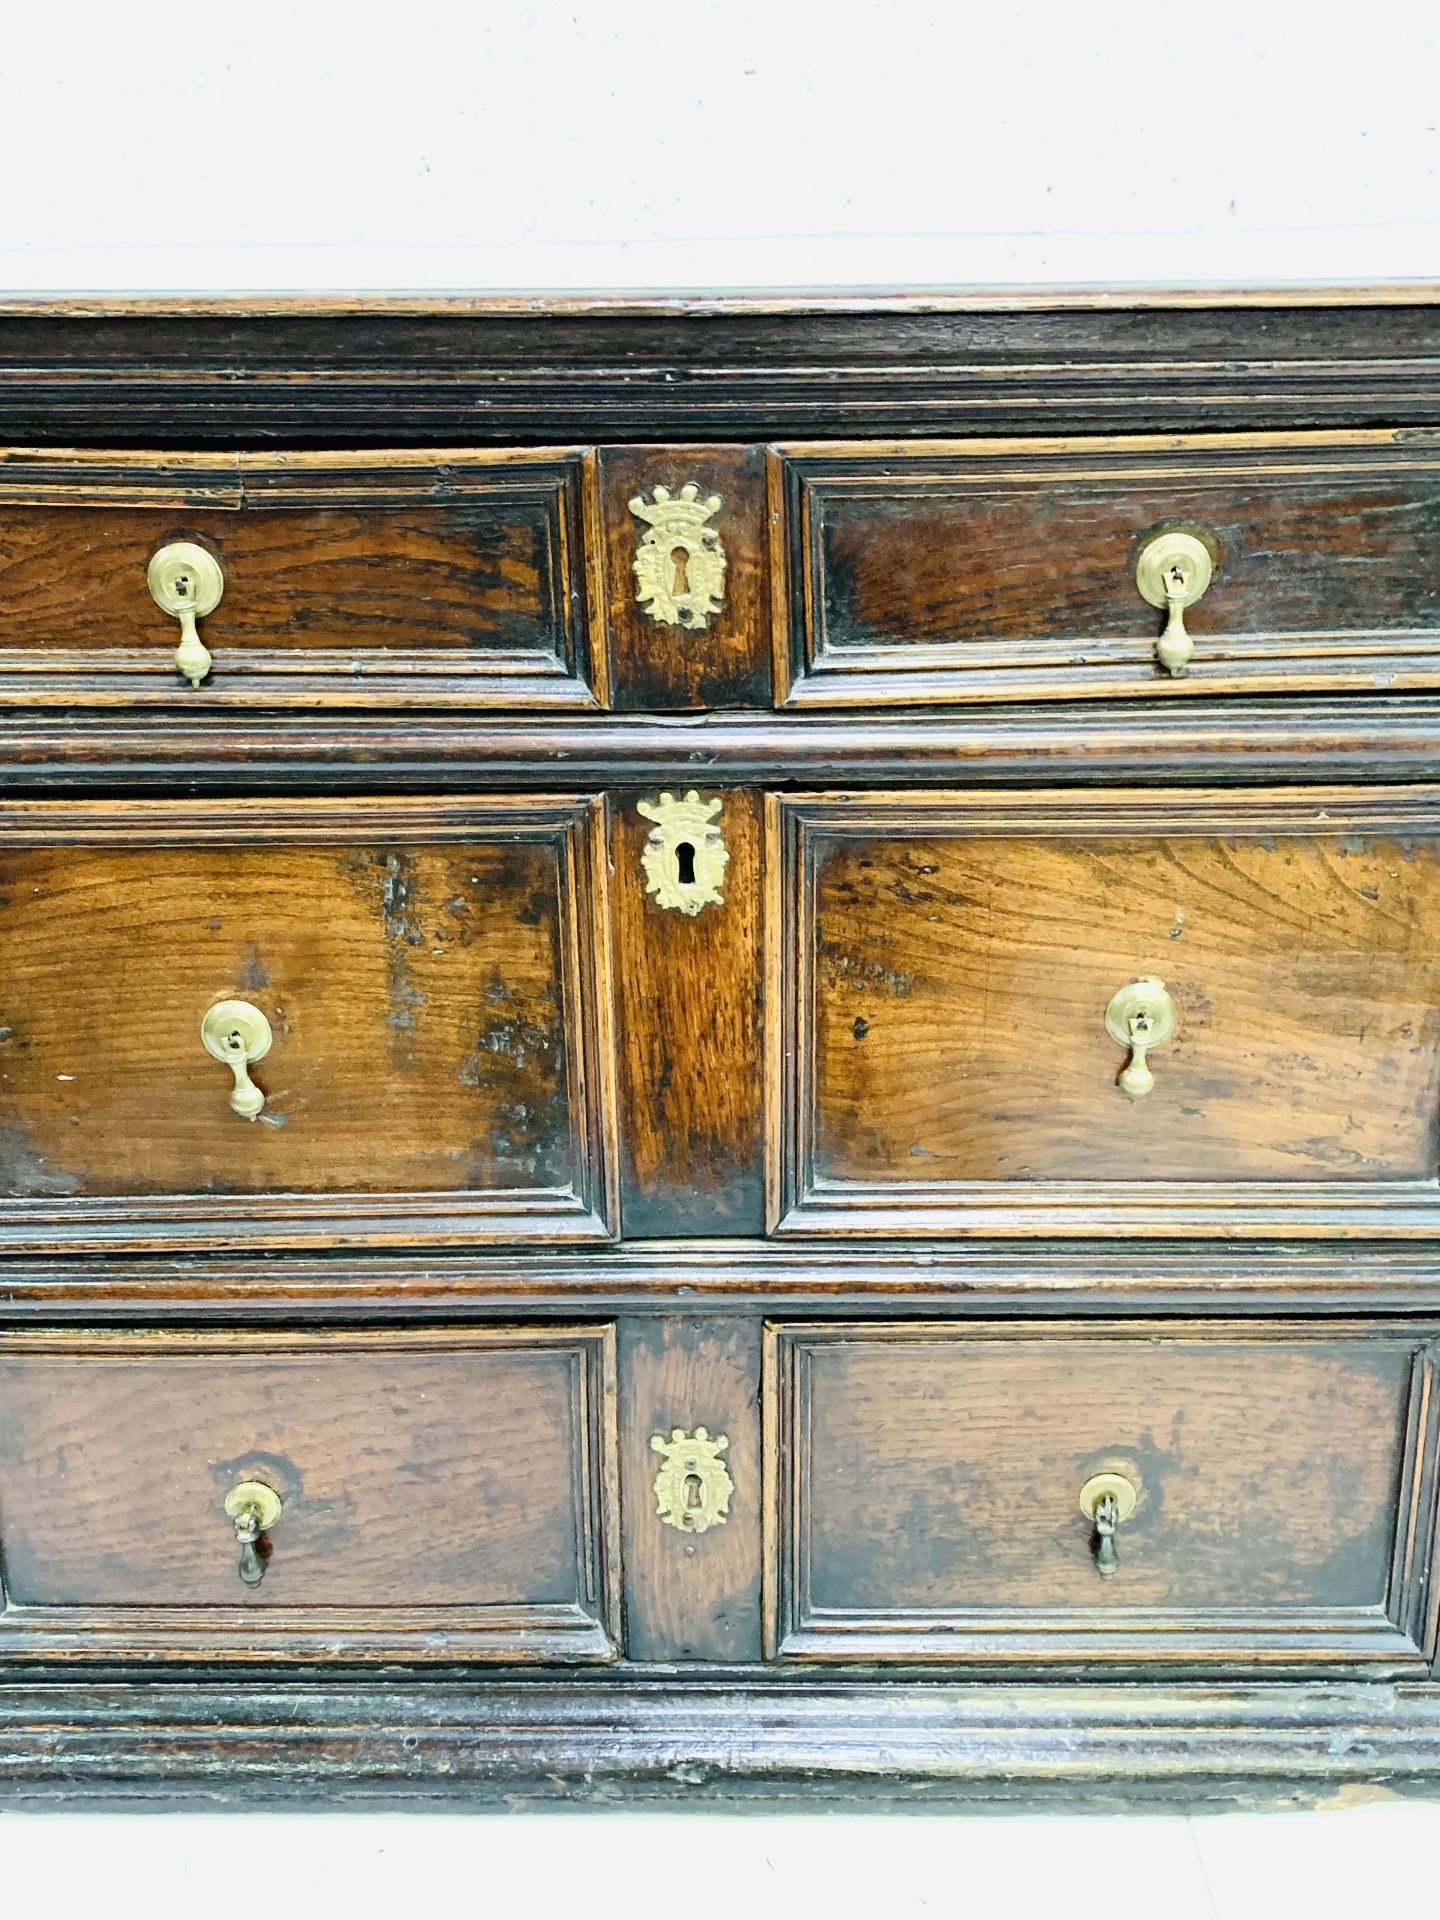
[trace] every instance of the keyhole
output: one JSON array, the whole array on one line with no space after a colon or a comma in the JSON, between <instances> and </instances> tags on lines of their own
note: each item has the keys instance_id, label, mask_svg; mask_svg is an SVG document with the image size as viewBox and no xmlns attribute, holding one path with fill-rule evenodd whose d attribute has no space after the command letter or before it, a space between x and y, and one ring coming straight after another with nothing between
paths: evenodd
<instances>
[{"instance_id":1,"label":"keyhole","mask_svg":"<svg viewBox=\"0 0 1440 1920\"><path fill-rule=\"evenodd\" d=\"M698 1474L692 1473L686 1475L684 1484L686 1508L691 1511L698 1510L703 1506L703 1482Z\"/></svg>"},{"instance_id":2,"label":"keyhole","mask_svg":"<svg viewBox=\"0 0 1440 1920\"><path fill-rule=\"evenodd\" d=\"M689 592L688 579L688 549L677 546L670 555L673 571L672 596L678 600Z\"/></svg>"},{"instance_id":3,"label":"keyhole","mask_svg":"<svg viewBox=\"0 0 1440 1920\"><path fill-rule=\"evenodd\" d=\"M687 841L681 841L676 845L675 853L680 884L687 887L696 884L695 861L695 850L693 844Z\"/></svg>"},{"instance_id":4,"label":"keyhole","mask_svg":"<svg viewBox=\"0 0 1440 1920\"><path fill-rule=\"evenodd\" d=\"M175 576L173 584L176 597L182 599L190 597L192 582L188 574L182 573Z\"/></svg>"}]
</instances>

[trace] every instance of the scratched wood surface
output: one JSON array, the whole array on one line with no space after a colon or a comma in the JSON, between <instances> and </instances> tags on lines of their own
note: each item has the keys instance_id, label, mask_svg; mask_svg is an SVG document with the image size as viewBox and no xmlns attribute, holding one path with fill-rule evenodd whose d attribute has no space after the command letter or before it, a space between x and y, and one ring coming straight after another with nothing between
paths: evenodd
<instances>
[{"instance_id":1,"label":"scratched wood surface","mask_svg":"<svg viewBox=\"0 0 1440 1920\"><path fill-rule=\"evenodd\" d=\"M760 796L735 789L725 793L718 821L729 856L721 901L692 916L660 907L647 890L642 857L653 822L638 812L637 802L659 798L656 789L613 795L611 831L617 1049L624 1230L631 1237L763 1232L762 845Z\"/></svg>"},{"instance_id":2,"label":"scratched wood surface","mask_svg":"<svg viewBox=\"0 0 1440 1920\"><path fill-rule=\"evenodd\" d=\"M833 1326L783 1329L773 1359L785 1372L780 1457L776 1549L785 1568L788 1624L838 1655L850 1628L901 1658L909 1637L935 1652L934 1636L974 1637L973 1658L1004 1654L1003 1635L1038 1629L1030 1658L1064 1659L1063 1627L1075 1633L1072 1658L1098 1620L1155 1638L1154 1658L1178 1657L1160 1636L1189 1633L1193 1654L1218 1656L1226 1627L1251 1635L1241 1657L1275 1658L1266 1637L1317 1634L1331 1659L1345 1656L1328 1638L1345 1615L1357 1640L1373 1631L1385 1652L1396 1629L1421 1632L1431 1516L1412 1542L1406 1499L1434 1439L1411 1421L1424 1399L1413 1369L1422 1353L1413 1335L1367 1330L1085 1329ZM1097 1572L1095 1531L1079 1507L1080 1488L1097 1472L1121 1473L1138 1490L1136 1509L1115 1533L1119 1567L1109 1578Z\"/></svg>"},{"instance_id":3,"label":"scratched wood surface","mask_svg":"<svg viewBox=\"0 0 1440 1920\"><path fill-rule=\"evenodd\" d=\"M1186 695L1333 686L1373 690L1440 683L1440 596L1418 555L1440 549L1440 453L1423 439L1378 433L1297 438L1268 434L1132 440L939 442L924 448L810 447L781 462L789 532L791 637L780 645L782 689L802 706L1066 696ZM1175 679L1157 665L1154 649L1164 618L1136 589L1136 559L1147 538L1175 526L1197 533L1213 552L1214 580L1184 617L1195 647L1188 673Z\"/></svg>"},{"instance_id":4,"label":"scratched wood surface","mask_svg":"<svg viewBox=\"0 0 1440 1920\"><path fill-rule=\"evenodd\" d=\"M760 447L658 445L601 448L598 467L605 597L617 706L622 710L679 711L769 707L770 703L770 563L764 453ZM668 486L673 494L692 481L704 495L719 494L723 504L710 521L726 553L723 605L702 630L656 622L637 602L634 567L637 545L648 528L627 504L637 495L652 503L656 484Z\"/></svg>"},{"instance_id":5,"label":"scratched wood surface","mask_svg":"<svg viewBox=\"0 0 1440 1920\"><path fill-rule=\"evenodd\" d=\"M299 693L326 704L393 702L595 706L606 699L603 636L592 643L588 616L581 458L578 454L290 455L43 454L0 448L0 690L31 700L201 704ZM224 596L200 626L215 665L201 689L186 687L170 664L180 630L147 591L146 567L154 551L183 539L214 553L224 571Z\"/></svg>"},{"instance_id":6,"label":"scratched wood surface","mask_svg":"<svg viewBox=\"0 0 1440 1920\"><path fill-rule=\"evenodd\" d=\"M388 839L378 816L343 808L326 823L318 809L186 812L183 805L149 812L31 813L19 834L66 841L0 853L0 953L6 982L0 1048L0 1186L9 1200L43 1202L54 1216L103 1198L193 1197L226 1219L226 1196L482 1194L601 1205L606 1072L597 1056L604 923L588 889L585 808L393 808ZM252 1072L267 1101L254 1123L230 1111L231 1073L203 1049L199 1023L212 1004L235 997L255 1004L272 1024L273 1046Z\"/></svg>"},{"instance_id":7,"label":"scratched wood surface","mask_svg":"<svg viewBox=\"0 0 1440 1920\"><path fill-rule=\"evenodd\" d=\"M963 816L908 827L899 801L895 829L827 833L817 852L807 938L813 957L813 1018L814 1174L821 1181L1247 1180L1260 1182L1434 1180L1440 1084L1440 855L1434 837L1290 833L1086 835L1083 826L1017 835L968 833ZM1105 1030L1105 1010L1116 989L1145 975L1162 979L1178 1010L1174 1037L1151 1055L1154 1092L1132 1102L1116 1086L1127 1056Z\"/></svg>"},{"instance_id":8,"label":"scratched wood surface","mask_svg":"<svg viewBox=\"0 0 1440 1920\"><path fill-rule=\"evenodd\" d=\"M0 1472L4 1485L5 1608L0 1631L8 1653L75 1630L58 1610L77 1610L100 1638L129 1631L190 1656L206 1650L207 1632L264 1640L271 1628L321 1634L339 1651L348 1636L409 1638L422 1658L464 1652L467 1632L492 1611L508 1653L522 1652L526 1631L577 1632L592 1641L614 1626L612 1338L604 1328L441 1333L220 1335L162 1334L0 1339ZM258 1586L240 1581L234 1521L225 1514L225 1495L245 1480L260 1480L282 1498L282 1514L259 1542L265 1571Z\"/></svg>"}]
</instances>

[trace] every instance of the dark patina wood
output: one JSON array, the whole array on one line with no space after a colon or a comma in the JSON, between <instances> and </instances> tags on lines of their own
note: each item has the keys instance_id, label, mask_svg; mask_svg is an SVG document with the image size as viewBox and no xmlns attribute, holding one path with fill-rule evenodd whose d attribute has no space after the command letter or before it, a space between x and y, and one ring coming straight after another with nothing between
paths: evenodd
<instances>
[{"instance_id":1,"label":"dark patina wood","mask_svg":"<svg viewBox=\"0 0 1440 1920\"><path fill-rule=\"evenodd\" d=\"M928 443L922 447L861 445L776 450L776 487L784 503L789 633L777 631L777 681L783 703L820 708L1038 698L1148 698L1333 688L1369 692L1440 685L1440 593L1423 556L1440 541L1440 446L1402 431L1339 435L1255 435ZM1194 532L1211 551L1215 578L1185 616L1195 652L1183 675L1170 675L1155 657L1164 618L1136 589L1136 559L1147 538L1176 527Z\"/></svg>"},{"instance_id":2,"label":"dark patina wood","mask_svg":"<svg viewBox=\"0 0 1440 1920\"><path fill-rule=\"evenodd\" d=\"M1437 915L1436 501L1440 295L1418 288L1333 292L0 304L0 1049L0 1792L10 1804L790 1803L1200 1805L1436 1789L1437 1736ZM722 496L726 605L702 630L662 626L635 603L633 495L692 482ZM1171 518L1204 525L1217 554L1188 681L1163 681L1134 579L1136 541ZM691 790L721 803L725 899L688 916L645 892L643 801ZM157 541L207 544L227 571L205 686L181 685L144 567ZM725 1434L729 1515L698 1533L661 1523L653 1435ZM1164 977L1181 1016L1144 1101L1125 1103L1103 1004L1125 979ZM200 1012L229 995L260 1004L276 1030L253 1126L228 1110L229 1070L202 1052ZM258 1586L243 1586L225 1492L245 1472L284 1483ZM1078 1487L1096 1469L1133 1474L1141 1496L1105 1578Z\"/></svg>"},{"instance_id":3,"label":"dark patina wood","mask_svg":"<svg viewBox=\"0 0 1440 1920\"><path fill-rule=\"evenodd\" d=\"M0 1657L9 1662L163 1657L247 1662L379 1659L535 1661L610 1658L619 1633L613 1332L600 1327L561 1330L385 1333L0 1335L0 1471L5 1491L5 1609L0 1615ZM264 1576L251 1586L239 1579L235 1527L223 1503L234 1486L265 1483L284 1504L259 1544Z\"/></svg>"},{"instance_id":4,"label":"dark patina wood","mask_svg":"<svg viewBox=\"0 0 1440 1920\"><path fill-rule=\"evenodd\" d=\"M580 800L252 806L210 802L33 803L0 810L0 954L7 983L0 1063L5 1122L0 1138L0 1237L10 1249L102 1244L200 1246L609 1236L614 1204L614 1134L602 814L597 803ZM253 1122L230 1110L231 1072L204 1050L200 1022L213 1004L238 999L257 1006L270 1023L274 1043L252 1072L266 1105Z\"/></svg>"},{"instance_id":5,"label":"dark patina wood","mask_svg":"<svg viewBox=\"0 0 1440 1920\"><path fill-rule=\"evenodd\" d=\"M588 620L580 454L565 452L325 455L232 453L229 457L0 451L0 703L239 709L256 706L595 708L608 701L603 629ZM215 664L201 687L190 687L172 665L179 626L154 603L145 583L150 555L173 541L192 541L216 556L225 577L223 597L201 626Z\"/></svg>"},{"instance_id":6,"label":"dark patina wood","mask_svg":"<svg viewBox=\"0 0 1440 1920\"><path fill-rule=\"evenodd\" d=\"M1440 926L1436 791L1421 787L1207 792L839 797L774 803L770 867L779 898L770 950L772 1221L785 1232L1019 1232L1434 1235L1437 1225L1436 1109L1440 1099L1440 982L1431 960ZM1161 979L1176 1007L1175 1033L1152 1057L1153 1091L1132 1102L1118 1082L1130 1056L1106 1031L1106 1008L1116 990L1145 977Z\"/></svg>"},{"instance_id":7,"label":"dark patina wood","mask_svg":"<svg viewBox=\"0 0 1440 1920\"><path fill-rule=\"evenodd\" d=\"M975 433L1154 432L1340 426L1440 425L1440 293L1428 286L1373 290L994 293L456 298L6 301L0 315L0 439L65 445L228 446L251 444L346 445L377 438L398 446L736 440Z\"/></svg>"},{"instance_id":8,"label":"dark patina wood","mask_svg":"<svg viewBox=\"0 0 1440 1920\"><path fill-rule=\"evenodd\" d=\"M775 1442L767 1502L770 1651L786 1659L919 1660L1068 1668L1092 1665L1423 1674L1433 1653L1427 1598L1435 1549L1433 1352L1424 1335L1365 1326L1199 1324L1014 1327L973 1322L919 1326L790 1325L771 1329L766 1364ZM1114 1532L1118 1566L1100 1574L1095 1531L1078 1504L1082 1487L1100 1473L1116 1473L1137 1491L1137 1506Z\"/></svg>"}]
</instances>

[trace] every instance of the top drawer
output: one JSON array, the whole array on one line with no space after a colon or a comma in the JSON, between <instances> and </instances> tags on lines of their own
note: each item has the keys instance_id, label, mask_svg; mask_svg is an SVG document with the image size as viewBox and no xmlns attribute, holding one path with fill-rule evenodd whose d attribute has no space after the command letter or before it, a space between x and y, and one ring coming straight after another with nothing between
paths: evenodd
<instances>
[{"instance_id":1,"label":"top drawer","mask_svg":"<svg viewBox=\"0 0 1440 1920\"><path fill-rule=\"evenodd\" d=\"M587 628L582 500L583 455L578 451L179 455L9 451L0 453L0 702L163 707L412 705L592 710L607 703L600 641ZM200 551L176 555L169 571L170 608L158 604L147 578L156 555L176 546ZM196 637L205 651L177 661L187 597L200 615ZM208 604L206 573L218 566L219 603Z\"/></svg>"},{"instance_id":2,"label":"top drawer","mask_svg":"<svg viewBox=\"0 0 1440 1920\"><path fill-rule=\"evenodd\" d=\"M806 708L1349 689L1369 692L1440 686L1440 443L1424 432L1114 438L792 446L777 453L791 622L777 637L777 703ZM1177 598L1204 588L1181 612L1166 647L1165 548L1152 545L1148 600L1136 577L1148 544L1178 532L1197 545L1181 548Z\"/></svg>"}]
</instances>

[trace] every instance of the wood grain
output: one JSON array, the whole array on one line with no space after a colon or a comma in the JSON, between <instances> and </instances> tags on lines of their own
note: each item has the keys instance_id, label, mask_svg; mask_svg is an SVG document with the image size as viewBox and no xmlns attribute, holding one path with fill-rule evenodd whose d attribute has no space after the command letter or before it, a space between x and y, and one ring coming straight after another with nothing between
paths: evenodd
<instances>
[{"instance_id":1,"label":"wood grain","mask_svg":"<svg viewBox=\"0 0 1440 1920\"><path fill-rule=\"evenodd\" d=\"M260 1657L593 1658L612 1654L617 1627L612 1333L594 1327L457 1333L0 1336L0 1449L6 1605L0 1635L7 1659L115 1654ZM241 1583L226 1493L249 1478L271 1485L285 1506L265 1538L265 1576L254 1588Z\"/></svg>"},{"instance_id":2,"label":"wood grain","mask_svg":"<svg viewBox=\"0 0 1440 1920\"><path fill-rule=\"evenodd\" d=\"M1358 696L1188 703L1064 704L841 715L716 713L654 718L631 714L551 717L328 713L322 730L311 716L280 713L0 713L0 769L7 792L228 792L264 793L554 791L558 787L782 786L802 790L980 785L1132 784L1138 776L1171 785L1427 781L1440 758L1440 699L1425 694L1386 699Z\"/></svg>"},{"instance_id":3,"label":"wood grain","mask_svg":"<svg viewBox=\"0 0 1440 1920\"><path fill-rule=\"evenodd\" d=\"M758 1661L760 1654L760 1588L763 1463L759 1405L761 1321L754 1315L715 1323L693 1313L622 1322L620 1333L620 1389L624 1415L622 1449L625 1525L627 1653L635 1661L729 1663ZM728 1519L692 1538L660 1521L653 1488L661 1460L650 1444L652 1434L668 1437L677 1425L690 1434L700 1425L730 1440L723 1457L734 1484Z\"/></svg>"},{"instance_id":4,"label":"wood grain","mask_svg":"<svg viewBox=\"0 0 1440 1920\"><path fill-rule=\"evenodd\" d=\"M88 811L41 807L10 825L0 857L0 970L6 982L0 1051L2 1224L20 1244L208 1233L223 1245L246 1233L361 1234L415 1198L411 1229L424 1235L427 1208L445 1232L467 1211L471 1234L601 1232L609 1184L609 1063L602 1057L608 993L603 895L595 891L598 815L587 802L257 810L164 803ZM230 997L252 1001L272 1023L273 1048L253 1072L267 1105L254 1124L229 1110L230 1073L203 1050L199 1022L210 1006Z\"/></svg>"},{"instance_id":5,"label":"wood grain","mask_svg":"<svg viewBox=\"0 0 1440 1920\"><path fill-rule=\"evenodd\" d=\"M1412 1514L1412 1496L1435 1451L1427 1352L1411 1333L1324 1326L1035 1328L930 1323L921 1327L791 1326L771 1335L777 1413L774 1529L780 1652L824 1657L1290 1664L1387 1662L1400 1669L1426 1659L1423 1598L1434 1541L1433 1513ZM1079 1509L1079 1489L1096 1472L1120 1472L1139 1490L1138 1506L1116 1535L1120 1566L1110 1579L1096 1572L1093 1529Z\"/></svg>"},{"instance_id":6,"label":"wood grain","mask_svg":"<svg viewBox=\"0 0 1440 1920\"><path fill-rule=\"evenodd\" d=\"M768 707L770 703L770 582L765 461L761 447L659 445L602 448L599 457L599 505L609 638L619 710L681 711ZM651 501L657 482L674 492L693 480L704 493L719 493L724 504L711 521L726 554L724 605L703 630L694 631L655 622L636 601L635 553L646 525L629 510L629 500L639 494Z\"/></svg>"},{"instance_id":7,"label":"wood grain","mask_svg":"<svg viewBox=\"0 0 1440 1920\"><path fill-rule=\"evenodd\" d=\"M779 485L786 502L792 625L777 662L781 699L812 707L1035 697L1167 696L1342 687L1367 690L1440 685L1440 597L1416 555L1440 546L1440 448L1401 436L1250 435L1084 440L937 442L921 448L841 446L781 454ZM1135 588L1136 557L1147 538L1172 525L1199 532L1214 551L1214 582L1185 616L1195 655L1184 677L1167 675L1153 653L1163 620Z\"/></svg>"},{"instance_id":8,"label":"wood grain","mask_svg":"<svg viewBox=\"0 0 1440 1920\"><path fill-rule=\"evenodd\" d=\"M641 857L653 823L636 810L639 799L657 799L654 789L613 795L611 834L623 1216L626 1236L760 1233L764 1225L761 900L761 810L758 796L735 790L725 793L719 823L729 855L721 904L710 904L693 917L659 906L648 892Z\"/></svg>"},{"instance_id":9,"label":"wood grain","mask_svg":"<svg viewBox=\"0 0 1440 1920\"><path fill-rule=\"evenodd\" d=\"M603 646L592 642L587 624L580 457L570 453L517 454L506 461L483 453L193 457L83 453L41 455L0 449L0 697L181 707L275 700L357 705L438 704L593 707L607 698ZM152 552L177 539L197 542L218 557L226 579L221 603L201 624L215 666L200 690L185 686L171 664L179 626L155 606L144 573Z\"/></svg>"},{"instance_id":10,"label":"wood grain","mask_svg":"<svg viewBox=\"0 0 1440 1920\"><path fill-rule=\"evenodd\" d=\"M1325 797L1152 794L893 797L780 803L780 836L790 835L777 938L775 991L791 1026L774 1041L780 1180L812 1231L834 1210L875 1205L869 1229L953 1230L967 1216L1024 1232L1043 1214L1049 1226L1173 1232L1304 1228L1313 1205L1333 1230L1353 1208L1380 1230L1407 1230L1394 1208L1434 1217L1440 1073L1440 819L1433 792L1397 793L1394 813L1379 790L1330 790ZM1130 1102L1116 1084L1128 1056L1106 1033L1105 1010L1117 988L1148 975L1163 981L1178 1009L1175 1036L1152 1056L1154 1092Z\"/></svg>"},{"instance_id":11,"label":"wood grain","mask_svg":"<svg viewBox=\"0 0 1440 1920\"><path fill-rule=\"evenodd\" d=\"M187 446L532 444L570 438L649 443L971 433L1194 431L1226 427L1374 427L1440 423L1435 383L1440 319L1431 288L1068 292L1047 289L650 297L527 295L496 301L339 299L316 307L278 301L156 306L97 301L9 302L0 322L0 436L65 445Z\"/></svg>"}]
</instances>

